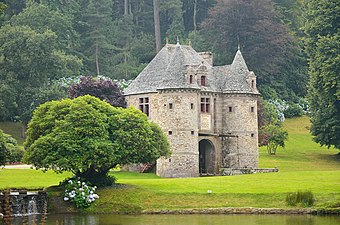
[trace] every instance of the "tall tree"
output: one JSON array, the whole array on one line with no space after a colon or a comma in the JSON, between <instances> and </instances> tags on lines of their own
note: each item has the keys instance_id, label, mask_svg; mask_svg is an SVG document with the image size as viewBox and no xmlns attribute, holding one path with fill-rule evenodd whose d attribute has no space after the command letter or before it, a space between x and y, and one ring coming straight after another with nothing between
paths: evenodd
<instances>
[{"instance_id":1,"label":"tall tree","mask_svg":"<svg viewBox=\"0 0 340 225\"><path fill-rule=\"evenodd\" d=\"M159 0L153 0L153 4L154 18L154 28L156 44L156 52L158 52L160 51L162 46L161 45L161 32L160 23L159 6Z\"/></svg>"},{"instance_id":2,"label":"tall tree","mask_svg":"<svg viewBox=\"0 0 340 225\"><path fill-rule=\"evenodd\" d=\"M309 0L304 2L305 8L306 23L304 29L306 36L305 41L306 49L309 59L309 70L310 80L308 92L311 110L311 123L312 121L311 133L315 136L314 140L318 143L329 147L333 146L340 150L340 59L340 6L338 0Z\"/></svg>"},{"instance_id":3,"label":"tall tree","mask_svg":"<svg viewBox=\"0 0 340 225\"><path fill-rule=\"evenodd\" d=\"M216 60L215 64L225 64L232 61L232 60L239 44L246 61L250 69L254 71L257 75L260 88L264 86L268 86L273 88L285 98L291 98L295 94L303 96L307 80L307 76L304 68L306 68L303 60L303 56L296 40L290 33L289 28L280 20L280 16L272 4L271 0L219 0L215 6L210 10L210 15L203 25L202 33L209 42L215 55Z\"/></svg>"},{"instance_id":4,"label":"tall tree","mask_svg":"<svg viewBox=\"0 0 340 225\"><path fill-rule=\"evenodd\" d=\"M199 26L201 22L205 20L208 15L208 10L216 4L216 0L182 0L182 4L183 18L185 30L187 32L193 31L195 32L199 30Z\"/></svg>"},{"instance_id":5,"label":"tall tree","mask_svg":"<svg viewBox=\"0 0 340 225\"><path fill-rule=\"evenodd\" d=\"M8 83L11 90L15 90L14 95L17 113L23 123L27 123L30 118L30 108L36 91L42 86L51 80L57 79L61 77L68 77L78 75L82 64L78 58L67 54L58 48L57 35L53 32L49 30L39 33L26 26L13 26L7 25L0 28L0 82Z\"/></svg>"},{"instance_id":6,"label":"tall tree","mask_svg":"<svg viewBox=\"0 0 340 225\"><path fill-rule=\"evenodd\" d=\"M168 36L170 40L170 41L175 42L177 39L177 37L182 38L184 37L184 24L183 20L182 3L180 0L160 0L160 8L161 24L162 24L161 28L161 32L163 35L163 37Z\"/></svg>"},{"instance_id":7,"label":"tall tree","mask_svg":"<svg viewBox=\"0 0 340 225\"><path fill-rule=\"evenodd\" d=\"M129 15L129 0L124 0L124 14L125 16Z\"/></svg>"},{"instance_id":8,"label":"tall tree","mask_svg":"<svg viewBox=\"0 0 340 225\"><path fill-rule=\"evenodd\" d=\"M74 30L72 20L67 16L55 10L51 10L48 6L41 4L35 3L31 3L19 14L12 17L9 22L15 26L28 26L38 32L42 33L48 29L53 31L57 36L58 42L63 49L70 49L76 47L73 45L77 45L78 41L78 33Z\"/></svg>"},{"instance_id":9,"label":"tall tree","mask_svg":"<svg viewBox=\"0 0 340 225\"><path fill-rule=\"evenodd\" d=\"M86 59L87 65L91 72L100 75L104 75L108 76L110 74L107 74L109 70L110 64L109 62L113 46L110 41L109 34L108 30L112 28L112 2L108 0L89 0L89 2L86 6L86 9L82 16L83 16L83 22L85 23L84 32L81 33L83 39L83 43L82 47L87 58Z\"/></svg>"}]
</instances>

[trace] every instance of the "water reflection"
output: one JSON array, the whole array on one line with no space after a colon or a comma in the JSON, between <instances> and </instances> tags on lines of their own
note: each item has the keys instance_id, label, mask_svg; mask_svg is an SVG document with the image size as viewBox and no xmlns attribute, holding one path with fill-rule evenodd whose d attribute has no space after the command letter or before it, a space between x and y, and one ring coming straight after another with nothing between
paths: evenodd
<instances>
[{"instance_id":1,"label":"water reflection","mask_svg":"<svg viewBox=\"0 0 340 225\"><path fill-rule=\"evenodd\" d=\"M333 225L340 224L340 216L323 216L301 215L110 215L82 215L68 214L66 215L48 215L46 222L45 221L41 222L41 216L21 217L12 218L10 225L28 224L26 225L189 225L219 225L223 224L242 225L316 225ZM7 225L6 223L0 222L1 225Z\"/></svg>"}]
</instances>

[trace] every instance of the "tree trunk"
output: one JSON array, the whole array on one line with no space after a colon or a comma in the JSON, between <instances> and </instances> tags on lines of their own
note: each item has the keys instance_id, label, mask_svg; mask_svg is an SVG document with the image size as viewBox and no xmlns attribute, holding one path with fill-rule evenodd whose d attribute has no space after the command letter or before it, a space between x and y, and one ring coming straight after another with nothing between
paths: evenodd
<instances>
[{"instance_id":1,"label":"tree trunk","mask_svg":"<svg viewBox=\"0 0 340 225\"><path fill-rule=\"evenodd\" d=\"M194 8L193 6L194 11L193 14L193 20L194 32L196 32L197 28L197 23L196 19L197 13L197 0L195 0L194 3Z\"/></svg>"},{"instance_id":2,"label":"tree trunk","mask_svg":"<svg viewBox=\"0 0 340 225\"><path fill-rule=\"evenodd\" d=\"M96 65L97 75L99 76L100 75L99 64L99 60L98 57L99 59L98 54L99 50L98 49L98 43L96 43L95 57Z\"/></svg>"},{"instance_id":3,"label":"tree trunk","mask_svg":"<svg viewBox=\"0 0 340 225\"><path fill-rule=\"evenodd\" d=\"M28 123L22 123L22 131L21 136L23 139L27 139L26 138L27 124Z\"/></svg>"},{"instance_id":4,"label":"tree trunk","mask_svg":"<svg viewBox=\"0 0 340 225\"><path fill-rule=\"evenodd\" d=\"M115 181L115 178L111 176L108 175L108 173L110 169L106 169L96 170L93 165L91 167L87 169L88 170L82 172L78 171L75 175L78 177L82 178L87 181L91 183L91 185L95 185L101 187L107 186L111 186Z\"/></svg>"},{"instance_id":5,"label":"tree trunk","mask_svg":"<svg viewBox=\"0 0 340 225\"><path fill-rule=\"evenodd\" d=\"M129 0L124 0L124 16L127 16L129 13Z\"/></svg>"},{"instance_id":6,"label":"tree trunk","mask_svg":"<svg viewBox=\"0 0 340 225\"><path fill-rule=\"evenodd\" d=\"M161 49L161 39L160 24L159 7L159 0L153 0L154 16L154 24L155 30L156 48L156 52L158 53Z\"/></svg>"}]
</instances>

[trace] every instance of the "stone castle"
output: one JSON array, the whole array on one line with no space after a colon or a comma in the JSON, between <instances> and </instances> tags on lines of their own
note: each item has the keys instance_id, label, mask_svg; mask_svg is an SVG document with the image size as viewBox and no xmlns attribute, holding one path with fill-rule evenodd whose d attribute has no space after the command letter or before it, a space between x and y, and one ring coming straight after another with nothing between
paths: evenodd
<instances>
[{"instance_id":1,"label":"stone castle","mask_svg":"<svg viewBox=\"0 0 340 225\"><path fill-rule=\"evenodd\" d=\"M170 158L163 157L157 160L156 173L162 177L193 177L202 174L219 174L221 168L258 168L258 138L257 101L259 93L256 87L256 75L248 69L240 50L238 50L231 65L219 66L213 66L213 58L211 52L197 52L190 46L177 44L166 44L155 57L128 87L125 91L126 98L128 105L132 105L141 110L152 120L159 124L167 136L171 146L172 154Z\"/></svg>"}]
</instances>

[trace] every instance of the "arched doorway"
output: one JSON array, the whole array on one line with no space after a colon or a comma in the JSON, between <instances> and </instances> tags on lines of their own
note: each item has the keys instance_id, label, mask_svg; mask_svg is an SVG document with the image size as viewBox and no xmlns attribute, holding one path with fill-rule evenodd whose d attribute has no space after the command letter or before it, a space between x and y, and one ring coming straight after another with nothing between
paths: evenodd
<instances>
[{"instance_id":1,"label":"arched doorway","mask_svg":"<svg viewBox=\"0 0 340 225\"><path fill-rule=\"evenodd\" d=\"M214 174L215 154L215 150L213 145L211 141L204 139L199 142L199 173L202 174Z\"/></svg>"}]
</instances>

